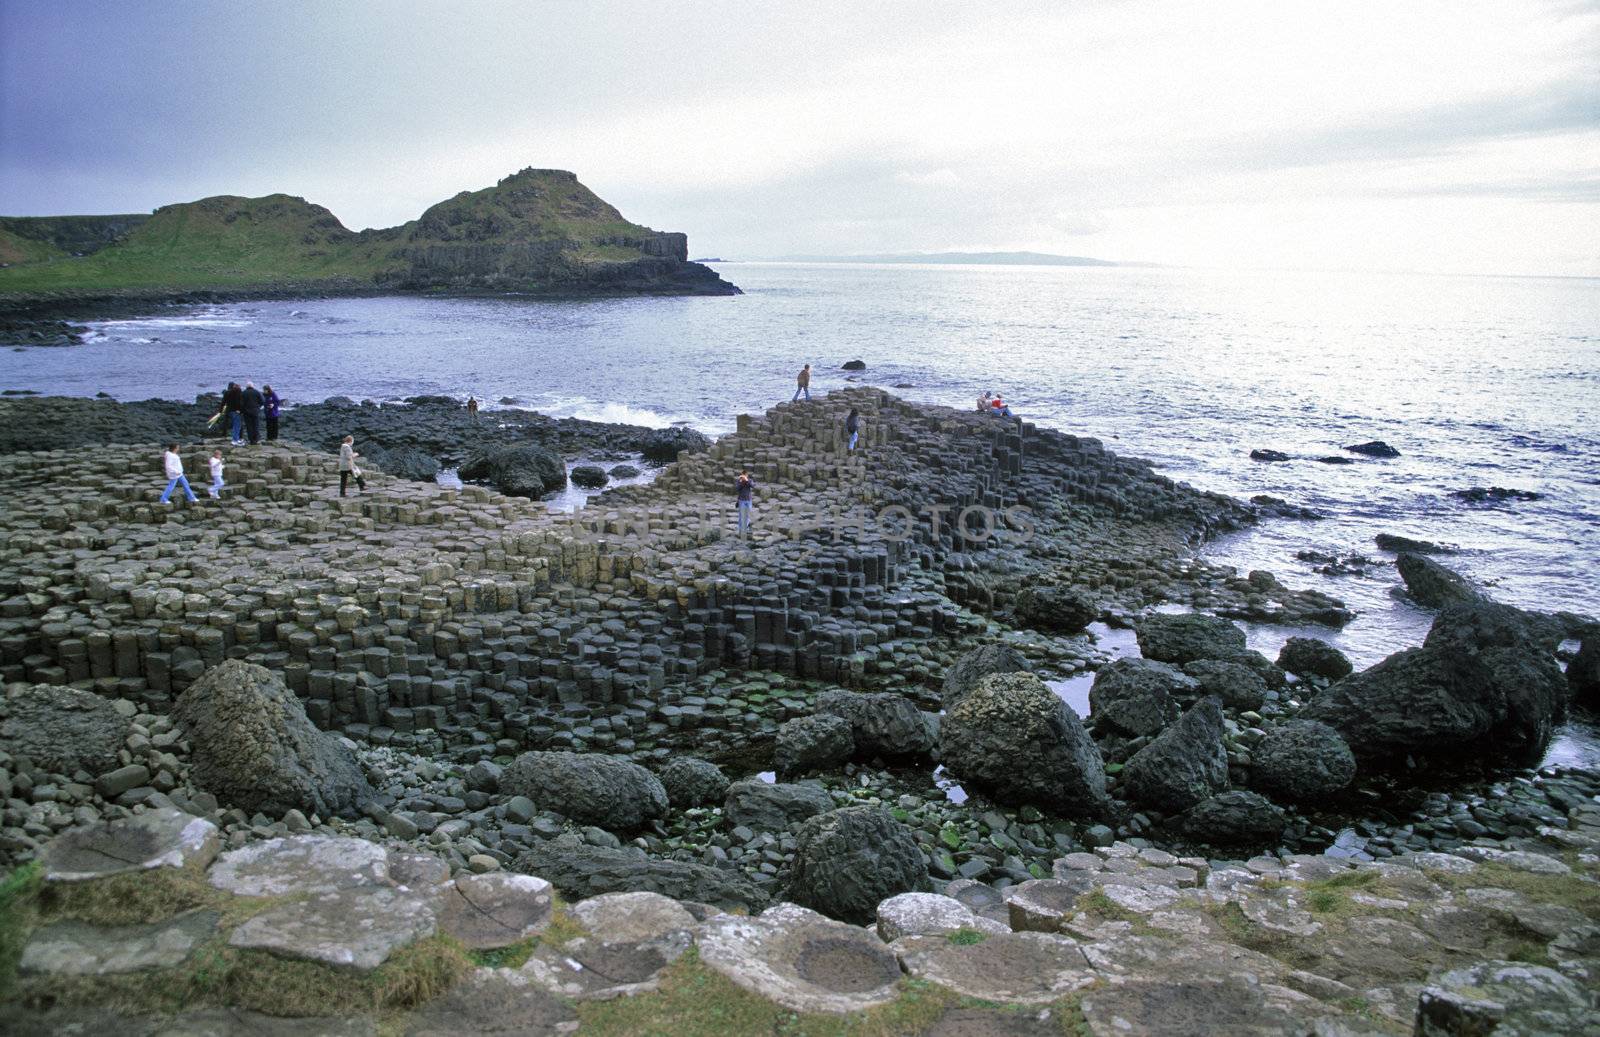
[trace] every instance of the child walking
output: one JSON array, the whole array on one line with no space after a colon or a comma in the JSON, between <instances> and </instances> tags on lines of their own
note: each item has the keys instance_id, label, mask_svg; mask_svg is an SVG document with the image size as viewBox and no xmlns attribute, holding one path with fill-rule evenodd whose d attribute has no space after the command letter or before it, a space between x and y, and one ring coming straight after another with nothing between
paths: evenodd
<instances>
[{"instance_id":1,"label":"child walking","mask_svg":"<svg viewBox=\"0 0 1600 1037\"><path fill-rule=\"evenodd\" d=\"M208 488L209 496L213 499L220 499L220 491L225 488L223 477L223 464L222 449L216 448L209 460L209 472L211 479L211 484Z\"/></svg>"}]
</instances>

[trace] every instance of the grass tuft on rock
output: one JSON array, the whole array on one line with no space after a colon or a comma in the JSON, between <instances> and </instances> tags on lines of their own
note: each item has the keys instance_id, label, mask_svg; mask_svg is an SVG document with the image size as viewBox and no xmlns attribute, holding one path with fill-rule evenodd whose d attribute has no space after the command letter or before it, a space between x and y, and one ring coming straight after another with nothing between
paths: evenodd
<instances>
[{"instance_id":1,"label":"grass tuft on rock","mask_svg":"<svg viewBox=\"0 0 1600 1037\"><path fill-rule=\"evenodd\" d=\"M38 890L41 883L42 868L38 861L32 861L12 871L0 884L0 1004L12 997L17 971L28 934L32 929Z\"/></svg>"},{"instance_id":2,"label":"grass tuft on rock","mask_svg":"<svg viewBox=\"0 0 1600 1037\"><path fill-rule=\"evenodd\" d=\"M974 945L984 942L987 938L987 934L979 930L963 926L948 933L946 937L951 944L966 946Z\"/></svg>"}]
</instances>

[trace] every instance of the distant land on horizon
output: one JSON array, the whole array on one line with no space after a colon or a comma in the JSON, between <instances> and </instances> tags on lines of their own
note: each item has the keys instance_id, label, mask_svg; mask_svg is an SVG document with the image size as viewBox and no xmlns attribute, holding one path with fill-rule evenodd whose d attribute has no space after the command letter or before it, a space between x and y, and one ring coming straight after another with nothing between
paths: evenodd
<instances>
[{"instance_id":1,"label":"distant land on horizon","mask_svg":"<svg viewBox=\"0 0 1600 1037\"><path fill-rule=\"evenodd\" d=\"M947 251L943 252L914 252L849 255L791 255L749 260L776 262L943 264L1079 266L1092 267L1159 267L1157 263L1116 261L1087 257L1024 251L996 251L974 252Z\"/></svg>"}]
</instances>

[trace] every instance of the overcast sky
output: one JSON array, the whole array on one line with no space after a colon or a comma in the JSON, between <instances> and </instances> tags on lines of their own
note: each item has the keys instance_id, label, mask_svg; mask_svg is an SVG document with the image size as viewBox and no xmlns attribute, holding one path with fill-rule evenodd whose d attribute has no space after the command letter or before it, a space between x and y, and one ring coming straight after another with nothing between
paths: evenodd
<instances>
[{"instance_id":1,"label":"overcast sky","mask_svg":"<svg viewBox=\"0 0 1600 1037\"><path fill-rule=\"evenodd\" d=\"M689 233L691 253L733 258L798 253L1022 249L1199 266L1386 269L1600 275L1600 4L1590 2L1074 3L562 3L268 2L0 0L0 212L12 215L138 211L207 195L289 192L328 206L350 228L397 225L439 200L529 165L567 168L635 222Z\"/></svg>"}]
</instances>

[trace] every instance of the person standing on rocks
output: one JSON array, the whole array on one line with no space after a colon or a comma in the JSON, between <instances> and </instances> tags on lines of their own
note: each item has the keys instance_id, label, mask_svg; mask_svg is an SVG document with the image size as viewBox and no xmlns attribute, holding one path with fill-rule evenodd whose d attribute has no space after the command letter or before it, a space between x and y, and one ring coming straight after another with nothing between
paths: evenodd
<instances>
[{"instance_id":1,"label":"person standing on rocks","mask_svg":"<svg viewBox=\"0 0 1600 1037\"><path fill-rule=\"evenodd\" d=\"M225 418L229 425L231 442L235 445L241 445L242 419L242 391L236 382L230 382L222 397L222 407Z\"/></svg>"},{"instance_id":2,"label":"person standing on rocks","mask_svg":"<svg viewBox=\"0 0 1600 1037\"><path fill-rule=\"evenodd\" d=\"M809 386L811 375L811 365L807 362L797 376L797 388L790 402L797 402L803 393L806 400L810 402Z\"/></svg>"},{"instance_id":3,"label":"person standing on rocks","mask_svg":"<svg viewBox=\"0 0 1600 1037\"><path fill-rule=\"evenodd\" d=\"M263 398L265 410L266 439L270 442L278 440L281 399L269 384L263 386Z\"/></svg>"},{"instance_id":4,"label":"person standing on rocks","mask_svg":"<svg viewBox=\"0 0 1600 1037\"><path fill-rule=\"evenodd\" d=\"M848 436L848 450L853 452L856 448L860 430L861 420L857 409L852 407L846 419L844 428Z\"/></svg>"},{"instance_id":5,"label":"person standing on rocks","mask_svg":"<svg viewBox=\"0 0 1600 1037\"><path fill-rule=\"evenodd\" d=\"M753 481L748 471L742 471L738 476L736 484L737 529L740 536L748 536L751 523L753 508Z\"/></svg>"},{"instance_id":6,"label":"person standing on rocks","mask_svg":"<svg viewBox=\"0 0 1600 1037\"><path fill-rule=\"evenodd\" d=\"M208 462L211 482L207 492L212 499L220 499L220 493L225 487L223 479L223 457L221 448L216 448Z\"/></svg>"},{"instance_id":7,"label":"person standing on rocks","mask_svg":"<svg viewBox=\"0 0 1600 1037\"><path fill-rule=\"evenodd\" d=\"M241 408L248 441L252 446L260 443L260 416L265 403L263 395L251 382L247 382L241 396Z\"/></svg>"},{"instance_id":8,"label":"person standing on rocks","mask_svg":"<svg viewBox=\"0 0 1600 1037\"><path fill-rule=\"evenodd\" d=\"M188 502L195 503L198 499L187 482L179 452L179 446L176 442L168 444L163 458L164 470L168 483L160 498L161 504L170 504L170 497L175 487L181 486Z\"/></svg>"},{"instance_id":9,"label":"person standing on rocks","mask_svg":"<svg viewBox=\"0 0 1600 1037\"><path fill-rule=\"evenodd\" d=\"M470 395L466 405L466 410L470 420L474 424L478 424L479 403L474 396Z\"/></svg>"},{"instance_id":10,"label":"person standing on rocks","mask_svg":"<svg viewBox=\"0 0 1600 1037\"><path fill-rule=\"evenodd\" d=\"M364 478L356 460L360 455L353 450L353 436L347 434L342 441L339 454L340 497L346 496L348 483L353 477L358 487L358 492L365 492Z\"/></svg>"}]
</instances>

